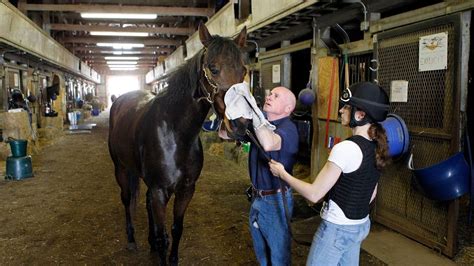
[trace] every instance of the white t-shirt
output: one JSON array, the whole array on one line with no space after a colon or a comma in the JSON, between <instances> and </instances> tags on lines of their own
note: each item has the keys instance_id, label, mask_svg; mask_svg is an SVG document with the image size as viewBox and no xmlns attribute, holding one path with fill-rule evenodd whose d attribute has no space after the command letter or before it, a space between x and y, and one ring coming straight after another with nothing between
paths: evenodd
<instances>
[{"instance_id":1,"label":"white t-shirt","mask_svg":"<svg viewBox=\"0 0 474 266\"><path fill-rule=\"evenodd\" d=\"M329 156L328 161L332 162L338 166L341 169L343 173L350 173L358 169L362 162L363 156L362 151L358 145L354 141L344 140L334 146ZM349 225L360 224L366 222L369 217L368 215L364 218L355 220L347 218L341 208L333 201L329 199L329 202L324 204L321 210L321 218L335 224Z\"/></svg>"}]
</instances>

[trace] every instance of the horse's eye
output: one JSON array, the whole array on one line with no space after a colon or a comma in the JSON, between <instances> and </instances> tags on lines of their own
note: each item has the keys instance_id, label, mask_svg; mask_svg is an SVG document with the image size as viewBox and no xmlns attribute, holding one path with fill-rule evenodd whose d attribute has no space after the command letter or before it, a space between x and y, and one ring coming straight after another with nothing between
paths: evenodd
<instances>
[{"instance_id":1,"label":"horse's eye","mask_svg":"<svg viewBox=\"0 0 474 266\"><path fill-rule=\"evenodd\" d=\"M214 64L209 64L208 67L210 71L213 75L217 75L219 74L219 70L217 68Z\"/></svg>"}]
</instances>

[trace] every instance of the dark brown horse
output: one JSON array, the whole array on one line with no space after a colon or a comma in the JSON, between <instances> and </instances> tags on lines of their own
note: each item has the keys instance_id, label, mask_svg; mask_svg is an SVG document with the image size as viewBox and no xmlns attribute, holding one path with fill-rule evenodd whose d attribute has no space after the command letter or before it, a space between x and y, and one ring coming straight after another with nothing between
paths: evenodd
<instances>
[{"instance_id":1,"label":"dark brown horse","mask_svg":"<svg viewBox=\"0 0 474 266\"><path fill-rule=\"evenodd\" d=\"M218 36L211 36L203 23L199 28L199 37L205 48L169 77L167 90L156 95L143 90L131 92L123 95L114 102L110 112L109 149L115 168L116 179L121 189L121 199L125 209L128 249L136 249L132 219L134 212L139 185L139 177L143 179L148 188L146 195L149 229L148 241L152 252L157 252L161 264L166 264L166 256L169 243L165 225L166 206L171 196L175 195L173 214L174 219L171 231L172 235L172 244L169 260L170 264L178 264L178 246L182 234L184 214L195 190L195 184L200 174L203 164L203 155L201 143L198 135L202 124L212 106L218 115L223 116L225 109L223 97L231 85L242 82L246 72L242 55L239 49L246 42L246 28L242 30L234 41ZM246 125L240 121L229 128L237 137L245 134Z\"/></svg>"}]
</instances>

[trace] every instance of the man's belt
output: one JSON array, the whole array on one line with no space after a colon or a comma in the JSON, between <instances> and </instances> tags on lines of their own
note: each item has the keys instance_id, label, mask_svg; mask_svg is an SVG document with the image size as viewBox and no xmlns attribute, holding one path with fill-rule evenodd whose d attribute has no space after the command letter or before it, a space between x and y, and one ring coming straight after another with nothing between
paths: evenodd
<instances>
[{"instance_id":1,"label":"man's belt","mask_svg":"<svg viewBox=\"0 0 474 266\"><path fill-rule=\"evenodd\" d=\"M274 195L278 193L282 192L282 189L278 188L280 189L264 190L255 189L253 186L252 189L252 193L254 197L262 197L272 195ZM284 186L283 188L283 192L284 192L288 191L288 187Z\"/></svg>"}]
</instances>

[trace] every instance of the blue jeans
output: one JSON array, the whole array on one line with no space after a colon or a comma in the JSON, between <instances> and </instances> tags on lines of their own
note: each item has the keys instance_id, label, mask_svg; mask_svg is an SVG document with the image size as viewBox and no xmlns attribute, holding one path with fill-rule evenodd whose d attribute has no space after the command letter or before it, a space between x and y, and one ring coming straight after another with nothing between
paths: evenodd
<instances>
[{"instance_id":1,"label":"blue jeans","mask_svg":"<svg viewBox=\"0 0 474 266\"><path fill-rule=\"evenodd\" d=\"M339 225L323 220L322 221L313 239L306 265L322 265L326 266L337 265L359 265L359 259L361 242L366 238L370 230L370 220L368 219L365 223L354 225Z\"/></svg>"},{"instance_id":2,"label":"blue jeans","mask_svg":"<svg viewBox=\"0 0 474 266\"><path fill-rule=\"evenodd\" d=\"M254 198L251 205L249 217L249 221L250 231L252 236L254 249L258 262L262 265L291 265L291 237L288 228L288 223L285 212L282 193ZM293 207L292 189L285 192L289 215L291 218Z\"/></svg>"}]
</instances>

